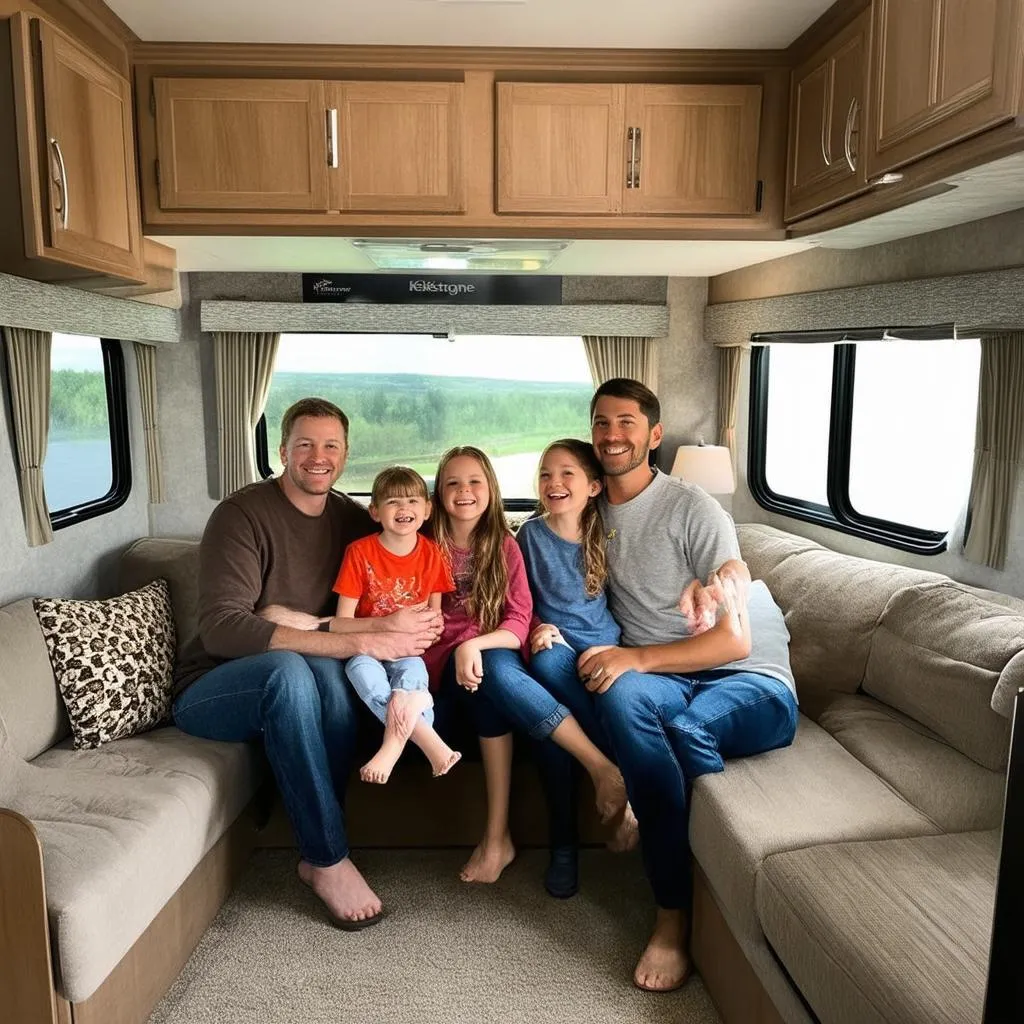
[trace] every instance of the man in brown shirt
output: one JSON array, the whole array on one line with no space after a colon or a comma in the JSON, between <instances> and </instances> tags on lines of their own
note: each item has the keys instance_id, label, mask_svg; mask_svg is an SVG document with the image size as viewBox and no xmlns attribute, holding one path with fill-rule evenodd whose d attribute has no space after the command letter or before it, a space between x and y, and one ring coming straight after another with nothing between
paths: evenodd
<instances>
[{"instance_id":1,"label":"man in brown shirt","mask_svg":"<svg viewBox=\"0 0 1024 1024\"><path fill-rule=\"evenodd\" d=\"M354 931L380 920L382 904L350 859L340 798L348 780L355 743L358 712L344 677L343 660L360 652L384 660L419 655L441 634L441 613L425 608L408 608L379 619L335 618L332 588L346 544L375 530L367 510L350 498L332 490L346 463L348 419L338 407L322 399L302 399L287 410L282 421L281 476L247 486L222 501L212 513L200 546L199 637L183 655L176 679L175 722L183 731L206 738L239 742L261 737L301 850L298 876L322 898L337 926Z\"/></svg>"}]
</instances>

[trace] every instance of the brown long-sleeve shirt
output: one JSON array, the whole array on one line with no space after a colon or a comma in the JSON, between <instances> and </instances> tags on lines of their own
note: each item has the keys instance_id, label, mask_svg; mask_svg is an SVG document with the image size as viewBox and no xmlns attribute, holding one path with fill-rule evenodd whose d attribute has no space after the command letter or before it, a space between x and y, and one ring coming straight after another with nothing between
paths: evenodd
<instances>
[{"instance_id":1,"label":"brown long-sleeve shirt","mask_svg":"<svg viewBox=\"0 0 1024 1024\"><path fill-rule=\"evenodd\" d=\"M377 529L365 508L344 494L330 492L324 512L317 517L305 515L288 500L276 479L251 484L223 500L212 513L200 545L198 636L183 652L175 677L176 694L222 661L265 652L276 626L256 614L262 607L277 605L319 616L332 615L337 601L331 590L347 544Z\"/></svg>"}]
</instances>

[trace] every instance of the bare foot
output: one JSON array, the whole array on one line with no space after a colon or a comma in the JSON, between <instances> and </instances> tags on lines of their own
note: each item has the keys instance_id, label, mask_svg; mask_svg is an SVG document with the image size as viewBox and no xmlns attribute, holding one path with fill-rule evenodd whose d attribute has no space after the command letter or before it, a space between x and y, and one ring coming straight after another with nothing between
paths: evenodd
<instances>
[{"instance_id":1,"label":"bare foot","mask_svg":"<svg viewBox=\"0 0 1024 1024\"><path fill-rule=\"evenodd\" d=\"M639 838L638 822L628 801L612 836L607 843L607 847L611 852L618 853L627 852L638 846Z\"/></svg>"},{"instance_id":2,"label":"bare foot","mask_svg":"<svg viewBox=\"0 0 1024 1024\"><path fill-rule=\"evenodd\" d=\"M624 808L627 804L627 795L624 781L619 769L609 762L607 769L593 777L596 795L596 806L602 822L607 823L622 813Z\"/></svg>"},{"instance_id":3,"label":"bare foot","mask_svg":"<svg viewBox=\"0 0 1024 1024\"><path fill-rule=\"evenodd\" d=\"M500 839L494 840L486 838L475 848L469 859L460 872L460 877L464 882L491 883L496 882L505 868L514 860L516 852L509 835L505 833Z\"/></svg>"},{"instance_id":4,"label":"bare foot","mask_svg":"<svg viewBox=\"0 0 1024 1024\"><path fill-rule=\"evenodd\" d=\"M324 903L332 916L339 922L356 923L374 918L382 912L382 903L348 857L330 867L316 867L304 861L299 861L298 872L300 879L311 888Z\"/></svg>"},{"instance_id":5,"label":"bare foot","mask_svg":"<svg viewBox=\"0 0 1024 1024\"><path fill-rule=\"evenodd\" d=\"M686 922L682 911L658 908L655 928L647 946L636 967L633 980L636 987L653 992L668 992L679 988L687 981L691 972L691 964L685 945Z\"/></svg>"},{"instance_id":6,"label":"bare foot","mask_svg":"<svg viewBox=\"0 0 1024 1024\"><path fill-rule=\"evenodd\" d=\"M433 702L431 696L423 691L412 691L394 690L389 700L383 742L376 755L360 769L360 778L367 783L387 784L391 773L419 719L421 712Z\"/></svg>"},{"instance_id":7,"label":"bare foot","mask_svg":"<svg viewBox=\"0 0 1024 1024\"><path fill-rule=\"evenodd\" d=\"M433 777L439 777L448 773L461 759L462 756L460 751L454 751L449 749L449 754L447 758L443 758L437 762L431 760L433 772Z\"/></svg>"}]
</instances>

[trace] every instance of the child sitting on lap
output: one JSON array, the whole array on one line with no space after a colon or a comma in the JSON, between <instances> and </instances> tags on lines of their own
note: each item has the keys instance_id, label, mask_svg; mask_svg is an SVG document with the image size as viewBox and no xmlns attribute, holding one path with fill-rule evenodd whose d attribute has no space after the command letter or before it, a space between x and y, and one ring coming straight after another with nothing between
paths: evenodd
<instances>
[{"instance_id":1,"label":"child sitting on lap","mask_svg":"<svg viewBox=\"0 0 1024 1024\"><path fill-rule=\"evenodd\" d=\"M381 532L361 539L348 546L333 590L339 594L338 617L379 617L389 615L401 608L426 605L440 609L442 594L455 590L451 572L437 545L417 532L432 511L426 484L419 474L408 467L392 467L381 472L374 481L369 509L371 517L382 526ZM416 744L430 761L435 778L448 772L462 756L450 748L433 729L433 702L428 690L428 674L422 658L410 657L383 662L367 655L356 655L346 662L345 671L356 692L385 727L384 739L378 753L360 769L360 777L367 782L386 783L409 738Z\"/></svg>"}]
</instances>

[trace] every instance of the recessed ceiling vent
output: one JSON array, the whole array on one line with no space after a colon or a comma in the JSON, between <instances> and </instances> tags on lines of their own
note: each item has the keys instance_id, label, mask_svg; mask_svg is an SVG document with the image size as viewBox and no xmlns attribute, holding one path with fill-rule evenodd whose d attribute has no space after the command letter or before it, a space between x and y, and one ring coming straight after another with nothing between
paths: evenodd
<instances>
[{"instance_id":1,"label":"recessed ceiling vent","mask_svg":"<svg viewBox=\"0 0 1024 1024\"><path fill-rule=\"evenodd\" d=\"M569 241L551 240L525 240L499 241L456 239L353 239L352 244L379 268L385 270L429 270L446 271L461 270L479 272L535 272L544 270L556 256L569 246Z\"/></svg>"}]
</instances>

